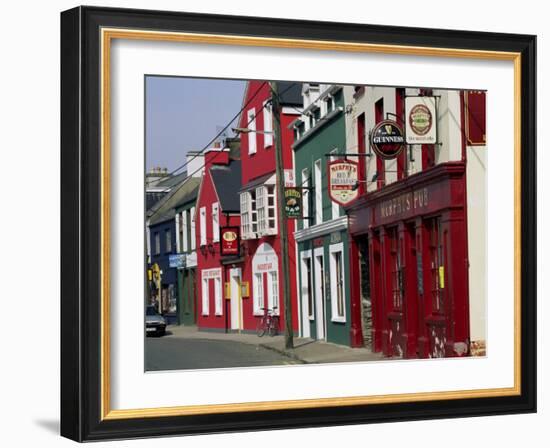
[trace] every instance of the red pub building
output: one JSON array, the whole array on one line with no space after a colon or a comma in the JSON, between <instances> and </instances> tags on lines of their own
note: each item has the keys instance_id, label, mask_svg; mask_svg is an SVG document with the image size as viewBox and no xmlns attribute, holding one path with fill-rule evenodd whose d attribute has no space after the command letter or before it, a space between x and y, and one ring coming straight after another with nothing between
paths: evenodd
<instances>
[{"instance_id":1,"label":"red pub building","mask_svg":"<svg viewBox=\"0 0 550 448\"><path fill-rule=\"evenodd\" d=\"M205 168L197 199L194 221L196 238L198 279L197 284L198 310L197 325L200 330L226 331L239 326L238 303L229 300L227 284L231 285L231 271L227 264L228 258L232 261L235 257L222 255L220 248L225 235L224 229L238 229L240 224L239 207L239 195L241 172L241 161L233 159L229 148L213 148L205 153ZM234 297L239 297L239 292L233 292Z\"/></svg>"},{"instance_id":2,"label":"red pub building","mask_svg":"<svg viewBox=\"0 0 550 448\"><path fill-rule=\"evenodd\" d=\"M242 263L239 268L242 281L242 329L246 331L255 331L260 317L268 310L279 316L281 332L285 325L284 313L282 261L280 256L281 240L278 225L275 144L273 129L272 93L270 83L265 81L249 81L246 86L239 126L241 130L241 152L242 174L240 194L240 217L242 248ZM302 104L301 83L293 82L278 82L278 93L281 110L280 117L281 139L285 184L294 185L292 144L294 136L290 124L300 115ZM297 300L296 257L294 236L295 226L294 220L288 220L288 238L290 277L293 329L297 331L299 323Z\"/></svg>"},{"instance_id":3,"label":"red pub building","mask_svg":"<svg viewBox=\"0 0 550 448\"><path fill-rule=\"evenodd\" d=\"M346 209L349 219L352 297L355 323L362 323L363 332L370 332L371 349L392 357L416 358L481 355L485 352L486 328L486 179L485 92L364 87L356 90L354 108L347 118L348 134L354 136L350 146L358 148L361 178L359 198ZM387 157L399 131L386 126L385 119L401 128L402 150ZM362 306L363 301L370 302L369 308ZM364 315L366 308L370 315Z\"/></svg>"}]
</instances>

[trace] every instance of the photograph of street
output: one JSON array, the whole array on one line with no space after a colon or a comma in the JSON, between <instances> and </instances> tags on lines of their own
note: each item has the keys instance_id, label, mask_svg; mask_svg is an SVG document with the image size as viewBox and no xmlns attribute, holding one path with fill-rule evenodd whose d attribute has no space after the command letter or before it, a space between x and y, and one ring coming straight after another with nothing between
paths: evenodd
<instances>
[{"instance_id":1,"label":"photograph of street","mask_svg":"<svg viewBox=\"0 0 550 448\"><path fill-rule=\"evenodd\" d=\"M327 84L320 82L212 79L146 75L145 80L145 182L144 327L146 371L281 366L309 364L487 356L487 186L486 91L413 87Z\"/></svg>"}]
</instances>

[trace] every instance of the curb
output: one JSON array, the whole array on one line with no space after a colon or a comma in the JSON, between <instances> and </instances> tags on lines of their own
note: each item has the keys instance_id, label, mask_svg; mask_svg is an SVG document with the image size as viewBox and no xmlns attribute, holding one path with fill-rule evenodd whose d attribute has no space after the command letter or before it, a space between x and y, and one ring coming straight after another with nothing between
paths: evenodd
<instances>
[{"instance_id":1,"label":"curb","mask_svg":"<svg viewBox=\"0 0 550 448\"><path fill-rule=\"evenodd\" d=\"M295 354L287 351L283 349L279 349L275 347L262 343L261 343L257 345L265 349L270 350L283 355L289 358L302 363L303 364L311 364L306 360L304 359L299 357Z\"/></svg>"}]
</instances>

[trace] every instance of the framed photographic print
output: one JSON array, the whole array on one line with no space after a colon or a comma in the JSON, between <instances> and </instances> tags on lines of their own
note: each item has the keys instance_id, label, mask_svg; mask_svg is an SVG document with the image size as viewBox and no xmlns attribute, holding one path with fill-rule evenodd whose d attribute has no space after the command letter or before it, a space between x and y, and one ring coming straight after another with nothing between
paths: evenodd
<instances>
[{"instance_id":1,"label":"framed photographic print","mask_svg":"<svg viewBox=\"0 0 550 448\"><path fill-rule=\"evenodd\" d=\"M61 434L80 441L536 412L536 283L535 36L88 7L80 7L61 13L62 322Z\"/></svg>"}]
</instances>

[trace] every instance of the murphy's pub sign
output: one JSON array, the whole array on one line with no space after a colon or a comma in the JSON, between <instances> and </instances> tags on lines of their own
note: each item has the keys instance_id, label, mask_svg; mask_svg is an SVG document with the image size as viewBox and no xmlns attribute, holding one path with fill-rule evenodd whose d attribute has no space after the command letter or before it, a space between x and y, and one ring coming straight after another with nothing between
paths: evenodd
<instances>
[{"instance_id":1,"label":"murphy's pub sign","mask_svg":"<svg viewBox=\"0 0 550 448\"><path fill-rule=\"evenodd\" d=\"M345 159L341 159L339 160L335 160L328 163L328 184L329 196L331 200L343 206L348 204L355 200L358 196L358 164L357 162Z\"/></svg>"},{"instance_id":2,"label":"murphy's pub sign","mask_svg":"<svg viewBox=\"0 0 550 448\"><path fill-rule=\"evenodd\" d=\"M372 147L377 156L383 159L392 159L398 156L404 148L405 144L404 132L397 122L390 120L384 120L377 124L371 132L370 141Z\"/></svg>"},{"instance_id":3,"label":"murphy's pub sign","mask_svg":"<svg viewBox=\"0 0 550 448\"><path fill-rule=\"evenodd\" d=\"M429 204L429 193L428 188L423 188L404 193L387 200L380 202L380 215L382 219L391 218L398 218L405 214L415 214L424 210Z\"/></svg>"}]
</instances>

